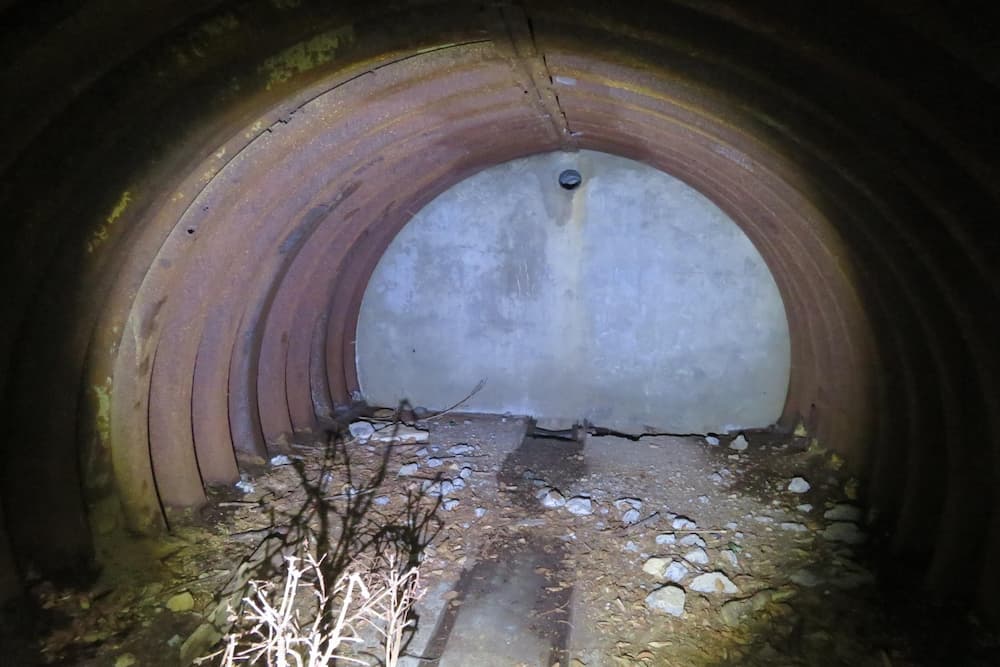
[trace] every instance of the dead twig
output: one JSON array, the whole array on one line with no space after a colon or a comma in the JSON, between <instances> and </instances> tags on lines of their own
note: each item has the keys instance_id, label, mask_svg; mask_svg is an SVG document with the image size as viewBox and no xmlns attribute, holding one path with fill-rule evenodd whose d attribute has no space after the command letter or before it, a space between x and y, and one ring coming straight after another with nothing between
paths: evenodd
<instances>
[{"instance_id":1,"label":"dead twig","mask_svg":"<svg viewBox=\"0 0 1000 667\"><path fill-rule=\"evenodd\" d=\"M482 390L487 381L487 378L482 378L471 392L459 401L444 410L427 417L421 418L419 421L425 422L434 420L444 416L452 412L469 400ZM392 423L397 421L396 417L389 419L381 419L371 418L367 420L387 423Z\"/></svg>"}]
</instances>

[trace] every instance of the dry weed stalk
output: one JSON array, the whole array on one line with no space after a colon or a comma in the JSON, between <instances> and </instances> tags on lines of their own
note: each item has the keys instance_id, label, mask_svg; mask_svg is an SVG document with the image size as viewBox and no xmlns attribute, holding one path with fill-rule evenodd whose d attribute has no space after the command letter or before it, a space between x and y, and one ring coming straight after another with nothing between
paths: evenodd
<instances>
[{"instance_id":1,"label":"dry weed stalk","mask_svg":"<svg viewBox=\"0 0 1000 667\"><path fill-rule=\"evenodd\" d=\"M269 667L328 667L338 663L368 664L356 656L365 644L365 629L375 630L366 634L378 638L384 667L396 667L406 632L413 622L407 618L412 606L420 596L418 570L413 568L403 571L393 555L360 562L338 576L332 587L327 585L322 566L323 559L307 554L304 559L286 555L286 570L283 585L268 581L251 581L251 593L243 599L244 606L239 613L231 612L232 629L224 638L224 649L197 661L197 664L221 655L220 664L229 667L241 664L260 664Z\"/></svg>"}]
</instances>

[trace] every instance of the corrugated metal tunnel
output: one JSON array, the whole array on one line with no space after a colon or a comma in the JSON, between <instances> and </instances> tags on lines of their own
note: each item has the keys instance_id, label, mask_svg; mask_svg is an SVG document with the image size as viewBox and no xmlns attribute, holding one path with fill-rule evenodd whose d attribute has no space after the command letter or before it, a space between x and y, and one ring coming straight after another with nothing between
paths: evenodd
<instances>
[{"instance_id":1,"label":"corrugated metal tunnel","mask_svg":"<svg viewBox=\"0 0 1000 667\"><path fill-rule=\"evenodd\" d=\"M981 14L956 15L936 3L842 3L821 7L792 3L605 3L412 1L348 4L281 1L156 2L141 3L0 3L4 140L0 146L5 244L0 355L5 409L0 504L0 598L16 595L20 573L71 569L99 557L103 536L124 528L146 534L164 530L172 511L205 503L205 485L226 484L298 433L310 432L359 389L354 342L365 287L386 246L416 213L447 188L493 165L553 151L600 151L643 163L688 184L738 224L768 267L784 305L790 342L788 388L778 424L791 429L801 421L821 444L840 453L866 481L866 501L879 512L884 553L918 570L931 590L973 598L996 619L998 612L1000 433L997 337L1000 176L997 172L998 61L995 37ZM975 590L953 590L950 576L958 569L975 575Z\"/></svg>"}]
</instances>

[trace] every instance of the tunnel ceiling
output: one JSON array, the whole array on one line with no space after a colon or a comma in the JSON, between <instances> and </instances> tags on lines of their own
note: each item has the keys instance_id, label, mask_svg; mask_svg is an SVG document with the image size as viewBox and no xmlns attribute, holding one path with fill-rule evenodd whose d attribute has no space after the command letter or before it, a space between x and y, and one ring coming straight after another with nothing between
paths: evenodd
<instances>
[{"instance_id":1,"label":"tunnel ceiling","mask_svg":"<svg viewBox=\"0 0 1000 667\"><path fill-rule=\"evenodd\" d=\"M105 536L120 528L155 534L173 510L205 502L205 485L227 484L299 432L309 432L357 387L352 337L365 284L386 245L417 210L447 187L490 165L546 151L592 149L639 160L694 186L742 227L771 269L786 306L791 340L791 378L781 425L804 424L821 445L841 453L866 481L866 500L878 510L887 552L924 569L928 585L943 591L955 566L979 574L981 601L1000 592L1000 579L988 564L1000 554L995 482L999 477L997 313L997 47L983 14L954 15L935 3L842 3L821 7L794 3L580 2L422 2L314 3L304 2L156 2L3 3L3 71L2 207L7 235L0 349L6 413L0 572L61 569L90 560ZM0 586L6 595L17 585L10 576Z\"/></svg>"}]
</instances>

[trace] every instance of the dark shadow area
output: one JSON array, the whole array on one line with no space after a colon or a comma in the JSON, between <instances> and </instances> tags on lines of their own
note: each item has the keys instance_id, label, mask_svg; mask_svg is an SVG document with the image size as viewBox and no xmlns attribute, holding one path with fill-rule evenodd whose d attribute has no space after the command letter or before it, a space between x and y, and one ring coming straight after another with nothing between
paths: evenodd
<instances>
[{"instance_id":1,"label":"dark shadow area","mask_svg":"<svg viewBox=\"0 0 1000 667\"><path fill-rule=\"evenodd\" d=\"M565 569L566 546L563 542L531 533L532 515L537 519L544 511L535 497L548 481L566 487L587 473L582 457L584 431L578 428L561 431L541 429L532 421L520 446L505 458L497 475L499 491L525 510L528 517L516 525L504 526L491 535L482 555L471 568L464 570L451 592L453 597L441 615L422 659L423 664L437 666L447 650L452 661L486 656L492 650L496 659L517 654L519 647L511 648L507 641L520 645L535 642L548 647L543 665L568 664L574 575ZM516 624L518 634L510 637L511 624ZM521 527L528 527L527 534L520 531Z\"/></svg>"},{"instance_id":2,"label":"dark shadow area","mask_svg":"<svg viewBox=\"0 0 1000 667\"><path fill-rule=\"evenodd\" d=\"M447 650L452 663L464 658L474 665L476 657L491 649L497 651L491 658L502 659L506 641L522 644L536 641L549 648L542 665L569 664L569 638L572 615L571 601L573 587L564 585L567 573L563 571L564 543L528 534L522 540L516 531L504 530L496 535L475 565L463 572L451 592L453 596L441 615L423 656L418 657L423 665L437 667ZM517 622L519 633L509 636L510 626L502 620ZM496 622L491 626L481 622L492 617Z\"/></svg>"}]
</instances>

